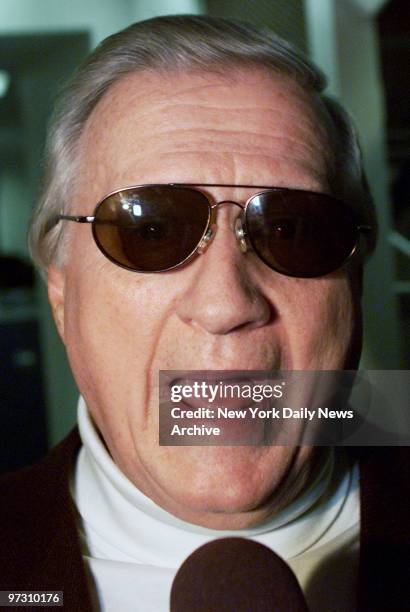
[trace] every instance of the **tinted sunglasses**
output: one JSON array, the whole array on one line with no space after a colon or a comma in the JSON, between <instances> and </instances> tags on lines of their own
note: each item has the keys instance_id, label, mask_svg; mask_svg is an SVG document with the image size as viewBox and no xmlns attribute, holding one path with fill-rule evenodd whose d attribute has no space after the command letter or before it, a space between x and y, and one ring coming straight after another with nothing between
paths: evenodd
<instances>
[{"instance_id":1,"label":"tinted sunglasses","mask_svg":"<svg viewBox=\"0 0 410 612\"><path fill-rule=\"evenodd\" d=\"M152 273L172 270L186 263L197 254L203 252L215 232L217 206L229 203L241 207L241 212L236 220L235 232L242 250L252 249L267 266L284 275L302 278L319 277L338 270L356 251L361 233L370 232L371 226L360 224L356 215L346 204L326 194L294 189L246 185L188 184L165 184L139 185L115 191L102 199L97 205L93 216L58 215L51 222L51 227L61 220L92 224L93 237L100 251L115 264L132 271ZM198 187L218 187L256 189L261 190L249 198L244 206L230 200L212 203Z\"/></svg>"}]
</instances>

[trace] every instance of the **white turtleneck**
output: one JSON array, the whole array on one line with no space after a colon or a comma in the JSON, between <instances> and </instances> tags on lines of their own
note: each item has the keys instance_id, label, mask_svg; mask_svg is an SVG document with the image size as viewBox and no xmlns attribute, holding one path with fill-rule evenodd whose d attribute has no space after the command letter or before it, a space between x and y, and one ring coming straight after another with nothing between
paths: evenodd
<instances>
[{"instance_id":1,"label":"white turtleneck","mask_svg":"<svg viewBox=\"0 0 410 612\"><path fill-rule=\"evenodd\" d=\"M336 609L340 612L354 610L354 584L358 550L359 518L358 469L350 467L342 455L331 453L317 478L301 496L269 521L254 528L238 531L222 531L208 529L182 521L158 506L135 487L114 463L98 435L90 418L84 401L80 397L78 409L79 430L83 445L78 457L74 478L73 493L82 521L81 530L84 543L84 556L94 578L101 609L108 612L165 612L169 610L169 594L175 573L186 557L200 546L213 539L228 536L238 536L250 538L269 547L286 560L297 576L313 612ZM342 554L345 560L334 571L338 575L330 577L337 591L331 589L325 568L336 564ZM329 607L328 596L333 605Z\"/></svg>"}]
</instances>

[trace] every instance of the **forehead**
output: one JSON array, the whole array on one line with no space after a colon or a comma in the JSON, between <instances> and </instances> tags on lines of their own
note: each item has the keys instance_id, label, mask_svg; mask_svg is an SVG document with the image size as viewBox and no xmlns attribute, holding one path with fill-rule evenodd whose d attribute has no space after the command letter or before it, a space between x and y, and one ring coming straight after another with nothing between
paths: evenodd
<instances>
[{"instance_id":1,"label":"forehead","mask_svg":"<svg viewBox=\"0 0 410 612\"><path fill-rule=\"evenodd\" d=\"M213 182L288 185L288 173L306 176L300 180L315 183L301 187L317 188L326 183L331 159L327 118L319 98L304 89L290 77L261 70L238 69L228 76L211 73L188 73L164 74L141 72L126 76L111 87L90 115L80 140L81 170L79 186L94 202L111 191L132 184L155 182ZM258 180L252 175L258 167Z\"/></svg>"}]
</instances>

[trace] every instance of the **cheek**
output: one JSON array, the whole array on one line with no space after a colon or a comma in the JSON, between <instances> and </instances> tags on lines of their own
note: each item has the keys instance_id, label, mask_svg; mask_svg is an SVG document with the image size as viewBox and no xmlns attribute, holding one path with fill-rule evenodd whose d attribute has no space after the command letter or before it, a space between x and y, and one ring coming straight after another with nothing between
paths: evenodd
<instances>
[{"instance_id":1,"label":"cheek","mask_svg":"<svg viewBox=\"0 0 410 612\"><path fill-rule=\"evenodd\" d=\"M156 340L161 333L167 318L167 305L160 297L150 290L145 279L104 263L100 268L95 267L80 274L73 272L68 278L65 302L65 319L67 343L67 351L72 369L78 385L90 406L126 405L128 402L141 403L146 385L147 372L155 354L157 344Z\"/></svg>"},{"instance_id":2,"label":"cheek","mask_svg":"<svg viewBox=\"0 0 410 612\"><path fill-rule=\"evenodd\" d=\"M355 322L355 312L350 281L344 277L310 281L299 291L297 302L294 307L294 315L295 325L289 325L290 339L294 355L294 369L338 369L343 367L351 344Z\"/></svg>"}]
</instances>

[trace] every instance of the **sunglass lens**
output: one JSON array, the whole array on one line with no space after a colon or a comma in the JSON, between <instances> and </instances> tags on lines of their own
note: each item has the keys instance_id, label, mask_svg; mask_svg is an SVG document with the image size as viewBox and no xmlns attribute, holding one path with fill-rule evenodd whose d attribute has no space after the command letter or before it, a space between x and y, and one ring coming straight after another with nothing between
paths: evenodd
<instances>
[{"instance_id":1,"label":"sunglass lens","mask_svg":"<svg viewBox=\"0 0 410 612\"><path fill-rule=\"evenodd\" d=\"M129 269L145 272L156 272L168 270L181 264L194 252L201 240L207 227L210 213L208 201L202 193L188 188L167 186L148 186L123 190L108 197L98 206L93 227L94 236L98 246L106 256L114 262Z\"/></svg>"},{"instance_id":2,"label":"sunglass lens","mask_svg":"<svg viewBox=\"0 0 410 612\"><path fill-rule=\"evenodd\" d=\"M255 251L268 266L284 274L302 278L319 277L337 270L351 254L357 241L357 228L353 214L347 206L327 195L302 191L278 190L261 193L253 198L248 204L246 216L246 227L250 241Z\"/></svg>"}]
</instances>

